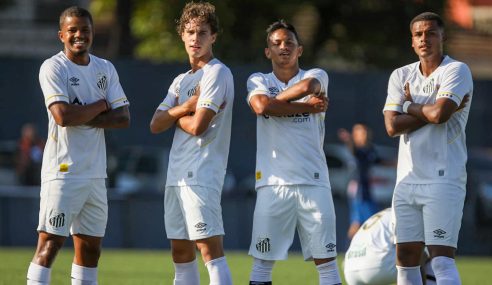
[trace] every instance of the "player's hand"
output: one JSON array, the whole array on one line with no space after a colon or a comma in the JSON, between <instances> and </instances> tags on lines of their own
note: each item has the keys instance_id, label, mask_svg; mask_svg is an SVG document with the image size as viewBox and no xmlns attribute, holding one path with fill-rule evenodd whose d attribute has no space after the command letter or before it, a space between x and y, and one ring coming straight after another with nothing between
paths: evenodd
<instances>
[{"instance_id":1,"label":"player's hand","mask_svg":"<svg viewBox=\"0 0 492 285\"><path fill-rule=\"evenodd\" d=\"M413 99L410 93L409 85L408 81L405 85L404 92L405 97L405 101L408 101L413 102Z\"/></svg>"},{"instance_id":2,"label":"player's hand","mask_svg":"<svg viewBox=\"0 0 492 285\"><path fill-rule=\"evenodd\" d=\"M308 99L307 103L313 107L313 113L317 113L326 111L328 107L329 100L326 96L322 96L316 97L312 96L312 97Z\"/></svg>"},{"instance_id":3,"label":"player's hand","mask_svg":"<svg viewBox=\"0 0 492 285\"><path fill-rule=\"evenodd\" d=\"M459 111L463 109L469 101L469 96L470 98L469 94L466 94L460 104L456 110L457 111Z\"/></svg>"},{"instance_id":4,"label":"player's hand","mask_svg":"<svg viewBox=\"0 0 492 285\"><path fill-rule=\"evenodd\" d=\"M182 106L186 108L187 112L191 114L190 115L196 111L196 107L199 96L193 95L185 102L184 102Z\"/></svg>"}]
</instances>

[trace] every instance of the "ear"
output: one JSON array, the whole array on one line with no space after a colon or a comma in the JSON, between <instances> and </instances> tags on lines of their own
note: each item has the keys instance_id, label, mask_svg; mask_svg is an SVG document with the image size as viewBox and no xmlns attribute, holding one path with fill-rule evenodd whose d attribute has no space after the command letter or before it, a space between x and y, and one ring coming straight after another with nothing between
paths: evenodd
<instances>
[{"instance_id":1,"label":"ear","mask_svg":"<svg viewBox=\"0 0 492 285\"><path fill-rule=\"evenodd\" d=\"M212 44L214 44L216 40L217 36L217 33L211 35L212 37Z\"/></svg>"},{"instance_id":2,"label":"ear","mask_svg":"<svg viewBox=\"0 0 492 285\"><path fill-rule=\"evenodd\" d=\"M64 42L64 40L62 31L60 31L62 30L58 31L58 37L63 44Z\"/></svg>"},{"instance_id":3,"label":"ear","mask_svg":"<svg viewBox=\"0 0 492 285\"><path fill-rule=\"evenodd\" d=\"M301 56L303 52L303 46L299 46L297 49L298 53L298 57L302 57Z\"/></svg>"},{"instance_id":4,"label":"ear","mask_svg":"<svg viewBox=\"0 0 492 285\"><path fill-rule=\"evenodd\" d=\"M271 52L269 48L267 48L269 47L265 48L264 53L265 51L265 56L269 59L271 59Z\"/></svg>"}]
</instances>

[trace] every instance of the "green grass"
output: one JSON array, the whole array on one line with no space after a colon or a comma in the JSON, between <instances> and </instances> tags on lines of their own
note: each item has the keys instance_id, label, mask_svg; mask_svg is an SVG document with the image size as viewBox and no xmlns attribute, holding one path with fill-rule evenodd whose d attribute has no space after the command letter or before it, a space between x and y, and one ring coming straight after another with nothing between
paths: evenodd
<instances>
[{"instance_id":1,"label":"green grass","mask_svg":"<svg viewBox=\"0 0 492 285\"><path fill-rule=\"evenodd\" d=\"M160 284L165 285L172 284L174 270L169 251L157 250L121 250L105 249L100 260L99 275L99 284L106 285L147 285ZM312 262L304 262L300 254L290 254L289 260L277 262L273 272L274 284L281 285L297 284L308 285L318 285L317 273ZM8 285L25 284L26 271L35 248L0 248L0 285ZM489 273L492 267L492 257L458 257L457 262L463 284L469 285L478 284L487 284L489 280ZM248 284L249 276L252 260L245 252L234 252L228 251L227 258L235 284ZM70 284L70 275L72 252L69 247L60 252L54 265L52 275L52 285ZM200 270L201 284L209 284L207 271L200 261ZM341 254L339 261L343 258Z\"/></svg>"}]
</instances>

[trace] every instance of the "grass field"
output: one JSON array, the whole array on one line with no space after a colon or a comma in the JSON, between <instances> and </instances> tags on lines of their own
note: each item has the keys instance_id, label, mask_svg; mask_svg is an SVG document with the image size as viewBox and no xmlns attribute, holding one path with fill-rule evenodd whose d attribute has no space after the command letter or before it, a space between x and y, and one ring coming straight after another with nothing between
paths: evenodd
<instances>
[{"instance_id":1,"label":"grass field","mask_svg":"<svg viewBox=\"0 0 492 285\"><path fill-rule=\"evenodd\" d=\"M99 285L155 285L160 284L165 285L172 284L174 271L169 251L159 250L121 250L105 249L100 261L99 274ZM304 262L301 255L292 253L287 261L277 262L273 272L274 285L317 285L317 273L312 262ZM26 271L33 254L34 248L0 248L0 285L18 285L25 284ZM457 262L463 285L486 284L491 284L488 278L492 265L492 257L458 257ZM245 252L227 252L227 258L235 284L248 284L251 259ZM52 275L52 285L70 284L70 274L72 250L68 248L61 251L55 263ZM201 284L208 284L208 275L201 261L200 268ZM343 260L341 255L339 261Z\"/></svg>"}]
</instances>

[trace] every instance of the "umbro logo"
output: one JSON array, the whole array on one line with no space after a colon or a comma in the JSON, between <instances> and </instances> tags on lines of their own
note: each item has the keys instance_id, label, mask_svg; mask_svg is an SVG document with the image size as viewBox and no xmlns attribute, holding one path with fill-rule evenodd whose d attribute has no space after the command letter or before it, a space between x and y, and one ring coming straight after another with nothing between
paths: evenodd
<instances>
[{"instance_id":1,"label":"umbro logo","mask_svg":"<svg viewBox=\"0 0 492 285\"><path fill-rule=\"evenodd\" d=\"M75 77L72 77L68 80L72 83L69 85L74 86L79 86L79 83L77 83L81 80Z\"/></svg>"},{"instance_id":2,"label":"umbro logo","mask_svg":"<svg viewBox=\"0 0 492 285\"><path fill-rule=\"evenodd\" d=\"M442 239L445 238L446 231L445 231L441 229L437 229L432 232L435 234L434 237Z\"/></svg>"},{"instance_id":3,"label":"umbro logo","mask_svg":"<svg viewBox=\"0 0 492 285\"><path fill-rule=\"evenodd\" d=\"M325 248L327 248L327 252L334 252L336 248L336 245L332 243L328 243L330 244L325 245Z\"/></svg>"},{"instance_id":4,"label":"umbro logo","mask_svg":"<svg viewBox=\"0 0 492 285\"><path fill-rule=\"evenodd\" d=\"M205 232L206 230L206 228L207 224L202 222L198 222L200 223L195 224L196 232L201 233Z\"/></svg>"},{"instance_id":5,"label":"umbro logo","mask_svg":"<svg viewBox=\"0 0 492 285\"><path fill-rule=\"evenodd\" d=\"M279 93L279 89L276 87L269 87L268 90L270 95L274 95L275 96Z\"/></svg>"}]
</instances>

